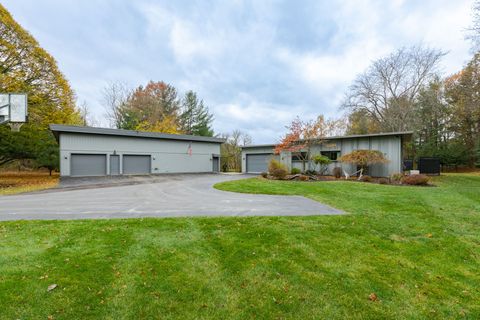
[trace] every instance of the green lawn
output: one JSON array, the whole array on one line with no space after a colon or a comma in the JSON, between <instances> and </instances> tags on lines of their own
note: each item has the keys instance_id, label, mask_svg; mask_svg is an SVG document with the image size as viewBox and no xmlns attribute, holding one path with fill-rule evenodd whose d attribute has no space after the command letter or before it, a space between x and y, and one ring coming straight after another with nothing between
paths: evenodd
<instances>
[{"instance_id":1,"label":"green lawn","mask_svg":"<svg viewBox=\"0 0 480 320\"><path fill-rule=\"evenodd\" d=\"M371 319L480 318L480 175L453 174L434 179L438 187L401 187L349 182L292 182L270 181L255 178L218 184L218 189L245 192L304 195L344 210L350 214L344 216L160 219L73 221L0 222L0 319L92 319L342 319L348 318ZM47 292L47 287L55 282L57 289ZM378 295L378 301L368 300L371 293Z\"/></svg>"}]
</instances>

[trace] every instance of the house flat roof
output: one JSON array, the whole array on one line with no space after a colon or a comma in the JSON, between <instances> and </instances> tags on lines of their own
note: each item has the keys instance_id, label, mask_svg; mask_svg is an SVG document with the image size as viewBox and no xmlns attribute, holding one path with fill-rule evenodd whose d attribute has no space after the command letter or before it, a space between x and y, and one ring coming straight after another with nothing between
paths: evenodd
<instances>
[{"instance_id":1,"label":"house flat roof","mask_svg":"<svg viewBox=\"0 0 480 320\"><path fill-rule=\"evenodd\" d=\"M379 133L367 134L357 135L335 136L321 138L321 140L339 140L344 139L365 138L373 137L392 136L405 136L412 135L414 131L404 131L400 132L393 132ZM274 147L278 144L259 144L257 145L253 145L243 146L242 149L254 148L269 147Z\"/></svg>"},{"instance_id":2,"label":"house flat roof","mask_svg":"<svg viewBox=\"0 0 480 320\"><path fill-rule=\"evenodd\" d=\"M93 127L66 125L51 124L50 129L58 139L59 133L70 133L91 134L98 135L121 136L144 138L173 140L194 141L199 142L220 143L224 143L226 139L220 138L210 137L189 135L161 133L157 132L152 132L129 130L105 128Z\"/></svg>"}]
</instances>

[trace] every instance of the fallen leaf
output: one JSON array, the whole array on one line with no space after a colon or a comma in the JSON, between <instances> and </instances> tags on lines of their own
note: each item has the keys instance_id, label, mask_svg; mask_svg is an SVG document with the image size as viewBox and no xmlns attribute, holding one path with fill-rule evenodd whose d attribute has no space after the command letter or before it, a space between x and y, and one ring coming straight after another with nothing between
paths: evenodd
<instances>
[{"instance_id":1,"label":"fallen leaf","mask_svg":"<svg viewBox=\"0 0 480 320\"><path fill-rule=\"evenodd\" d=\"M430 233L429 233L425 235L427 236L425 237L432 238L433 235Z\"/></svg>"},{"instance_id":2,"label":"fallen leaf","mask_svg":"<svg viewBox=\"0 0 480 320\"><path fill-rule=\"evenodd\" d=\"M378 299L377 295L375 293L371 293L369 296L369 300L373 301L377 301Z\"/></svg>"},{"instance_id":3,"label":"fallen leaf","mask_svg":"<svg viewBox=\"0 0 480 320\"><path fill-rule=\"evenodd\" d=\"M56 287L57 289L57 284L52 284L47 287L47 291L49 292L55 289Z\"/></svg>"}]
</instances>

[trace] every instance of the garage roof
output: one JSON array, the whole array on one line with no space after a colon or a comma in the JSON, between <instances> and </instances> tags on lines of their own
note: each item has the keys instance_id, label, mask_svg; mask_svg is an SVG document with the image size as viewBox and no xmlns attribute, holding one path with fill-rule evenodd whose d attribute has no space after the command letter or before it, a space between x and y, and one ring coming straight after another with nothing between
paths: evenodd
<instances>
[{"instance_id":1,"label":"garage roof","mask_svg":"<svg viewBox=\"0 0 480 320\"><path fill-rule=\"evenodd\" d=\"M203 142L220 143L224 143L225 139L221 138L175 134L170 134L155 132L150 132L129 130L117 129L104 128L80 126L50 124L50 129L58 139L59 132L70 133L93 134L98 135L121 136L160 139L177 140L194 141Z\"/></svg>"},{"instance_id":2,"label":"garage roof","mask_svg":"<svg viewBox=\"0 0 480 320\"><path fill-rule=\"evenodd\" d=\"M413 131L404 131L400 132L396 132L376 133L368 134L356 135L334 136L322 138L321 140L337 140L344 139L365 138L373 137L390 136L408 136L413 134ZM257 145L251 145L243 146L242 149L254 148L267 147L274 147L278 144L261 144Z\"/></svg>"}]
</instances>

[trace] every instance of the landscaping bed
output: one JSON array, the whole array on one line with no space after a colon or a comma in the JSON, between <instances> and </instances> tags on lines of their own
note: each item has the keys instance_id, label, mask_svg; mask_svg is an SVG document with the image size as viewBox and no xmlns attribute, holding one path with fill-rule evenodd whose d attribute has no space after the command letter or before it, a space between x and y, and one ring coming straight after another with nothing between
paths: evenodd
<instances>
[{"instance_id":1,"label":"landscaping bed","mask_svg":"<svg viewBox=\"0 0 480 320\"><path fill-rule=\"evenodd\" d=\"M329 175L305 174L291 174L284 177L277 177L266 173L262 173L261 178L269 180L282 180L306 182L327 181L346 181L364 183L370 183L386 185L407 186L435 186L431 183L431 179L425 175L414 175L410 176L406 175L398 174L391 177L373 177L366 175L362 176L359 180L355 175L348 178L343 177L339 178Z\"/></svg>"}]
</instances>

